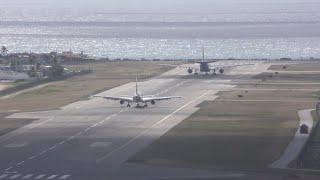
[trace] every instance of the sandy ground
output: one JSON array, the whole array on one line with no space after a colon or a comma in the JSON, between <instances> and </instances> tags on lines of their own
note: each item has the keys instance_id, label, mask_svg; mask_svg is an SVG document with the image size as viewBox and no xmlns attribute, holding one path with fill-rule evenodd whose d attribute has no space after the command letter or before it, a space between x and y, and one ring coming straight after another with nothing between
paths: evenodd
<instances>
[{"instance_id":1,"label":"sandy ground","mask_svg":"<svg viewBox=\"0 0 320 180\"><path fill-rule=\"evenodd\" d=\"M5 89L11 87L11 85L7 83L0 83L0 91Z\"/></svg>"}]
</instances>

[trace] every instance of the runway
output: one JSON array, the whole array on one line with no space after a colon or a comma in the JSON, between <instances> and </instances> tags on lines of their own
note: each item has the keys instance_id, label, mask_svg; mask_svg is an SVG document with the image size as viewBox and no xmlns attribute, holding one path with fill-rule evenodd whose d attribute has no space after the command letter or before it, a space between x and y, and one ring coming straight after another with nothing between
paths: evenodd
<instances>
[{"instance_id":1,"label":"runway","mask_svg":"<svg viewBox=\"0 0 320 180\"><path fill-rule=\"evenodd\" d=\"M139 90L146 95L169 96L180 96L184 98L161 102L147 108L129 108L114 101L109 101L99 98L95 98L76 102L57 110L41 112L33 112L13 114L9 118L35 118L39 120L7 135L1 136L0 141L0 152L1 156L0 169L0 179L73 179L78 180L99 179L169 179L189 177L200 178L241 178L246 174L218 170L214 171L183 168L157 167L125 162L128 158L141 150L197 110L197 105L206 100L213 100L217 97L216 93L234 88L236 85L230 85L231 79L222 78L224 75L208 78L185 78L189 76L185 69L178 68L156 77L139 83ZM225 75L232 75L244 80L266 70L269 66L257 61L254 65L249 65L234 67L227 71ZM129 83L99 94L111 96L122 95L133 95L135 91L135 83Z\"/></svg>"}]
</instances>

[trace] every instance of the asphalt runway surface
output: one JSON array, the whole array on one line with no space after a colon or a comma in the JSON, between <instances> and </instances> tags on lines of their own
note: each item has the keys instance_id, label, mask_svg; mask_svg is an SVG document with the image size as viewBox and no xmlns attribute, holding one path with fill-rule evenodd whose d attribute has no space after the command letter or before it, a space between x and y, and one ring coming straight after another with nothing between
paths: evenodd
<instances>
[{"instance_id":1,"label":"asphalt runway surface","mask_svg":"<svg viewBox=\"0 0 320 180\"><path fill-rule=\"evenodd\" d=\"M154 106L150 105L146 108L127 107L115 101L110 101L100 98L93 98L73 103L58 110L39 112L32 112L13 114L9 118L35 118L40 119L20 129L0 137L0 179L66 179L70 180L135 179L185 179L190 178L194 179L203 178L243 178L245 174L236 172L217 170L200 170L188 168L179 168L151 166L126 162L128 158L140 151L198 109L197 105L206 100L215 100L217 92L236 87L230 84L231 79L224 77L234 77L245 80L265 70L270 66L257 61L256 64L234 67L227 70L225 75L211 76L200 75L196 78L188 74L185 69L177 68L162 75L139 83L139 90L145 95L170 96L183 96L183 98L159 102ZM99 94L111 96L124 95L133 95L135 91L135 81Z\"/></svg>"}]
</instances>

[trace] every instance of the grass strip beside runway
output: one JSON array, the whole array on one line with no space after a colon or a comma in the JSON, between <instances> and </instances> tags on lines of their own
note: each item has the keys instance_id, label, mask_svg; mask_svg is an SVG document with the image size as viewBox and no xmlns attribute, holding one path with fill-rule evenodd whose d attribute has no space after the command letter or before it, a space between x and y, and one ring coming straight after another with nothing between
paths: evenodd
<instances>
[{"instance_id":1,"label":"grass strip beside runway","mask_svg":"<svg viewBox=\"0 0 320 180\"><path fill-rule=\"evenodd\" d=\"M213 101L204 102L199 106L202 108L179 124L151 145L131 158L130 161L152 164L199 167L207 167L251 169L258 169L265 168L279 158L292 138L298 127L299 119L297 111L303 109L314 108L314 103L308 101L317 101L316 93L312 92L290 91L253 91L248 92L240 91L233 91L220 93L221 97ZM263 101L269 99L276 99L281 101ZM286 100L297 100L293 102L289 102ZM262 101L249 101L253 99ZM242 95L241 99L238 95Z\"/></svg>"}]
</instances>

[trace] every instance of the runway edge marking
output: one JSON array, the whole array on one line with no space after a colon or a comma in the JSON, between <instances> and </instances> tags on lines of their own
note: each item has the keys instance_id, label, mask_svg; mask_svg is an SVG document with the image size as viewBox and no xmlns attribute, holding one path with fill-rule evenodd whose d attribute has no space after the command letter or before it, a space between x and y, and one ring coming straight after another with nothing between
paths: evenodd
<instances>
[{"instance_id":1,"label":"runway edge marking","mask_svg":"<svg viewBox=\"0 0 320 180\"><path fill-rule=\"evenodd\" d=\"M191 104L205 96L210 93L214 91L212 90L209 91L205 93L193 100L187 103L170 114L149 128L145 130L139 134L129 141L118 148L112 151L106 155L96 160L97 164L98 163L106 159L112 155L114 153L124 148L131 143L143 135L150 130L156 126L160 124L167 119L181 110L187 106Z\"/></svg>"},{"instance_id":2,"label":"runway edge marking","mask_svg":"<svg viewBox=\"0 0 320 180\"><path fill-rule=\"evenodd\" d=\"M56 144L50 148L44 150L36 155L32 156L32 158L26 158L23 162L17 163L13 166L4 170L5 171L9 170L15 167L19 166L25 162L28 161L30 161L51 151L59 146L60 146L75 138L84 132L88 131L89 130L94 128L100 124L101 124L110 119L117 116L121 113L126 111L132 108L126 108L108 117L101 121L101 123L99 122L84 130L77 134L72 136L65 140ZM45 123L54 119L56 117L53 117L48 120L39 124L38 124L34 127L32 129L41 125ZM184 81L181 83L167 89L172 89L173 87L177 87L185 83L190 81L189 79L188 81ZM196 100L202 97L203 96L201 96L196 99ZM164 92L160 92L160 94L162 93ZM23 131L22 133L24 133Z\"/></svg>"}]
</instances>

